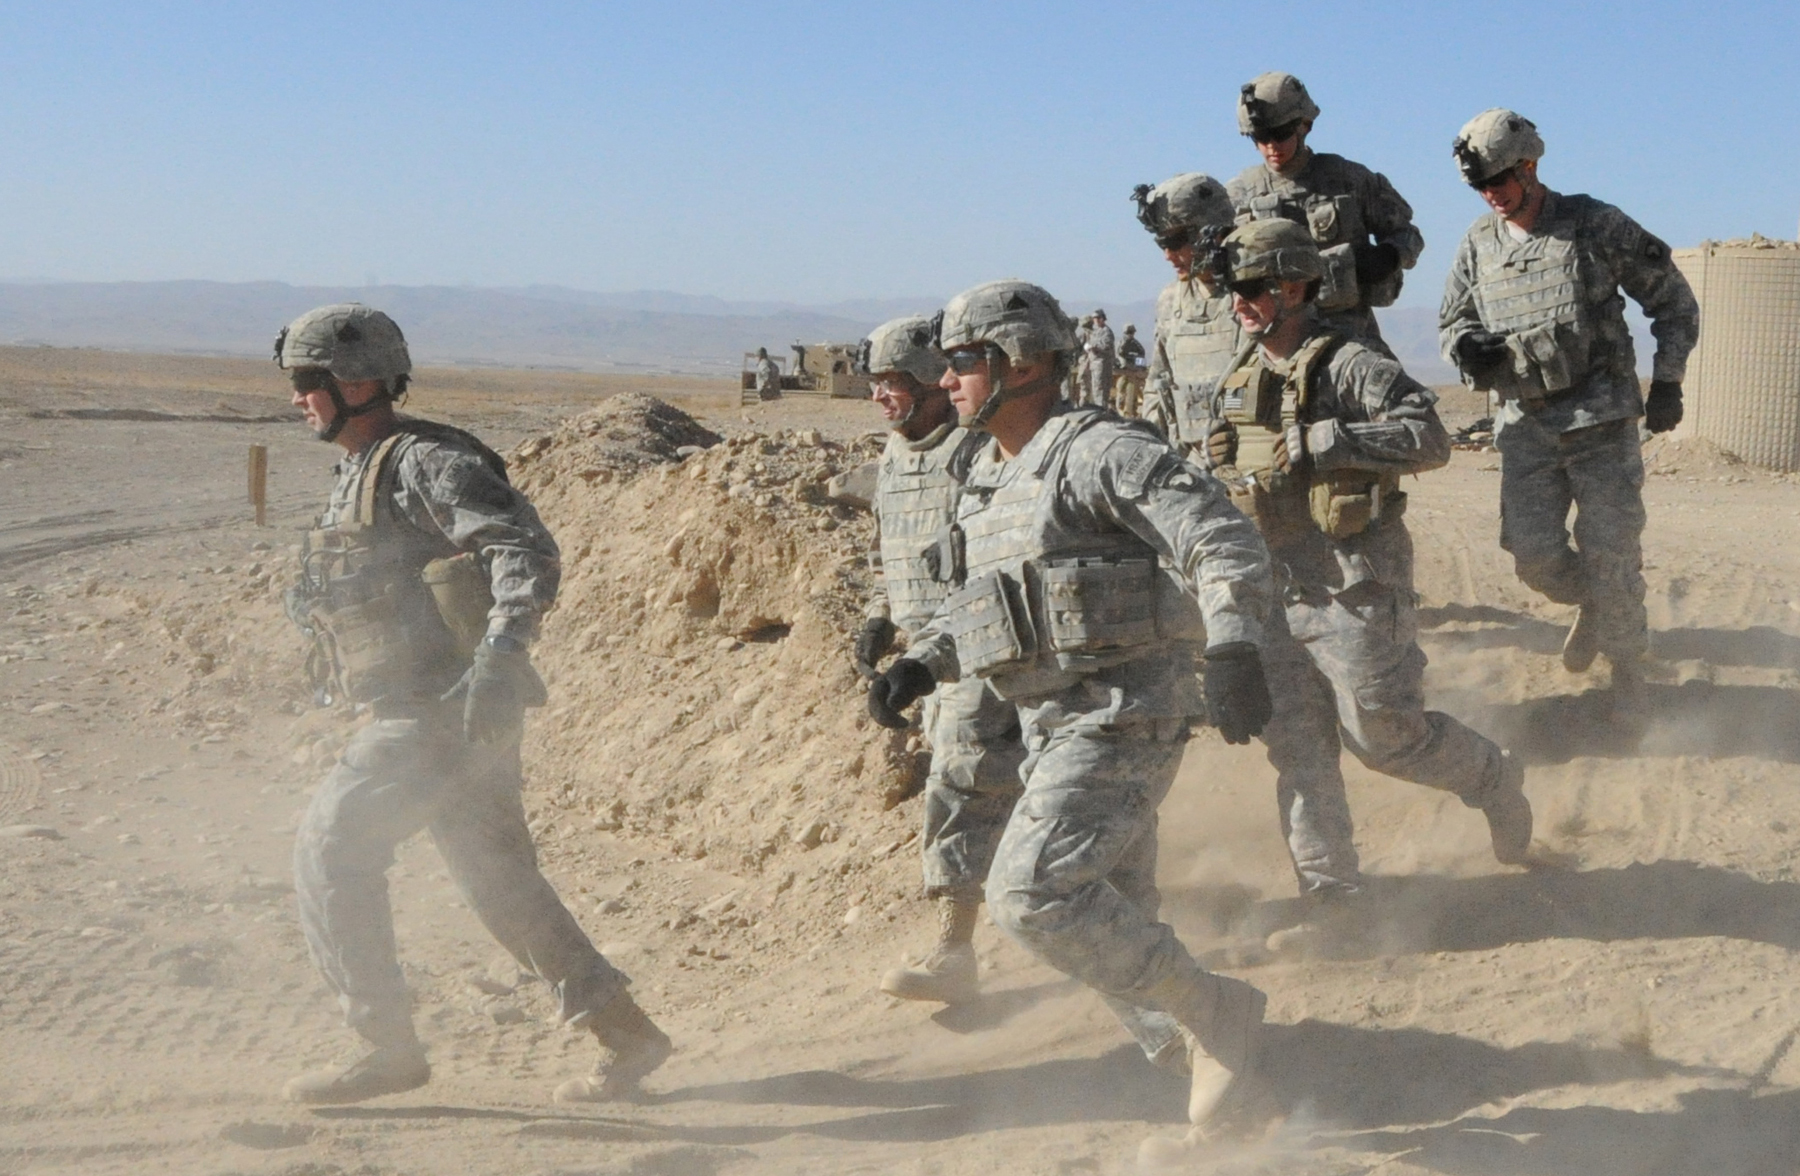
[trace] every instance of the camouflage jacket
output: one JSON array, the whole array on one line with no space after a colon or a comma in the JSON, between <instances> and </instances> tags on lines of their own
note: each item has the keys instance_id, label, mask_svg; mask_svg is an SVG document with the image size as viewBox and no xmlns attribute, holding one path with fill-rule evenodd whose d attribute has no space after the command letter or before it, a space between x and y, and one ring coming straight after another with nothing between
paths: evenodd
<instances>
[{"instance_id":1,"label":"camouflage jacket","mask_svg":"<svg viewBox=\"0 0 1800 1176\"><path fill-rule=\"evenodd\" d=\"M1157 305L1154 343L1146 379L1143 415L1180 448L1203 442L1211 395L1217 381L1231 366L1241 343L1241 330L1232 314L1230 294L1212 295L1199 279L1175 279L1160 292Z\"/></svg>"},{"instance_id":2,"label":"camouflage jacket","mask_svg":"<svg viewBox=\"0 0 1800 1176\"><path fill-rule=\"evenodd\" d=\"M1122 368L1141 368L1147 353L1144 344L1134 335L1128 335L1120 342L1117 349L1117 361Z\"/></svg>"},{"instance_id":3,"label":"camouflage jacket","mask_svg":"<svg viewBox=\"0 0 1800 1176\"><path fill-rule=\"evenodd\" d=\"M405 541L419 548L415 563L459 552L477 552L488 571L495 604L489 614L488 634L526 641L535 638L541 618L555 600L561 575L559 548L529 501L453 430L418 421L422 432L402 449L389 487L393 517L408 524ZM336 481L319 527L330 528L355 517L361 474L371 449L346 457L335 466Z\"/></svg>"},{"instance_id":4,"label":"camouflage jacket","mask_svg":"<svg viewBox=\"0 0 1800 1176\"><path fill-rule=\"evenodd\" d=\"M1560 367L1547 382L1558 385L1544 398L1506 399L1499 424L1529 415L1554 433L1642 415L1634 346L1624 320L1624 294L1641 305L1657 343L1652 378L1680 382L1699 333L1699 309L1690 287L1673 262L1669 248L1617 208L1587 196L1547 192L1542 210L1525 240L1514 240L1501 217L1491 212L1477 219L1460 243L1448 275L1440 315L1440 340L1444 356L1455 364L1455 347L1464 335L1481 328L1515 339L1513 361L1521 375Z\"/></svg>"}]
</instances>

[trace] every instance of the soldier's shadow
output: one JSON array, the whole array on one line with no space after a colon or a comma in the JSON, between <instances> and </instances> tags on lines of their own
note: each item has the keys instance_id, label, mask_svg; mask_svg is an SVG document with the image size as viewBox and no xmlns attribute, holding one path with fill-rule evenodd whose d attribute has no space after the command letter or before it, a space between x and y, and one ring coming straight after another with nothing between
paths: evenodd
<instances>
[{"instance_id":1,"label":"soldier's shadow","mask_svg":"<svg viewBox=\"0 0 1800 1176\"><path fill-rule=\"evenodd\" d=\"M1461 1176L1509 1176L1550 1172L1603 1176L1643 1176L1647 1174L1706 1173L1710 1176L1793 1176L1800 1151L1800 1090L1758 1097L1743 1089L1691 1090L1678 1096L1679 1110L1637 1111L1601 1107L1519 1108L1496 1119L1479 1119L1414 1130L1376 1132L1357 1136L1355 1143L1372 1151L1401 1153L1418 1168Z\"/></svg>"},{"instance_id":2,"label":"soldier's shadow","mask_svg":"<svg viewBox=\"0 0 1800 1176\"><path fill-rule=\"evenodd\" d=\"M1333 958L1354 959L1439 951L1475 951L1551 939L1619 940L1724 937L1800 950L1800 883L1762 881L1740 873L1688 861L1664 860L1581 872L1550 870L1466 878L1425 875L1368 878L1364 900L1327 925L1331 932L1315 951ZM1305 908L1295 899L1258 903L1235 930L1239 935L1260 937L1306 918Z\"/></svg>"},{"instance_id":3,"label":"soldier's shadow","mask_svg":"<svg viewBox=\"0 0 1800 1176\"><path fill-rule=\"evenodd\" d=\"M1418 609L1420 630L1434 641L1469 649L1511 647L1547 656L1559 656L1568 626L1493 606L1450 603ZM1669 661L1697 660L1713 665L1800 670L1800 638L1766 625L1741 629L1685 628L1652 631L1652 652L1657 658Z\"/></svg>"},{"instance_id":4,"label":"soldier's shadow","mask_svg":"<svg viewBox=\"0 0 1800 1176\"><path fill-rule=\"evenodd\" d=\"M1610 713L1611 695L1599 689L1484 708L1469 720L1529 763L1562 763L1583 756L1626 758L1649 756L1688 756L1706 758L1750 756L1786 763L1800 763L1800 692L1769 686L1721 685L1695 681L1676 686L1650 684L1646 689L1646 711L1641 732L1620 725Z\"/></svg>"}]
</instances>

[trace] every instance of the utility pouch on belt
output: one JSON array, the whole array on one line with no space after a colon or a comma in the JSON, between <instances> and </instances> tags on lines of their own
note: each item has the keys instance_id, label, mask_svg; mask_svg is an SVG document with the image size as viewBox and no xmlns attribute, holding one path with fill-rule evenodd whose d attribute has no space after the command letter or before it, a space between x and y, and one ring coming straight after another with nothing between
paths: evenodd
<instances>
[{"instance_id":1,"label":"utility pouch on belt","mask_svg":"<svg viewBox=\"0 0 1800 1176\"><path fill-rule=\"evenodd\" d=\"M1156 638L1154 582L1157 568L1154 560L1069 558L1049 561L1038 566L1044 601L1044 634L1049 649L1060 655L1103 654L1153 643Z\"/></svg>"},{"instance_id":2,"label":"utility pouch on belt","mask_svg":"<svg viewBox=\"0 0 1800 1176\"><path fill-rule=\"evenodd\" d=\"M1324 270L1316 300L1318 310L1332 312L1351 309L1357 305L1361 297L1356 274L1354 249L1348 243L1322 247L1320 252Z\"/></svg>"},{"instance_id":3,"label":"utility pouch on belt","mask_svg":"<svg viewBox=\"0 0 1800 1176\"><path fill-rule=\"evenodd\" d=\"M1406 496L1397 490L1397 480L1356 472L1347 471L1322 475L1312 484L1309 494L1311 517L1320 530L1332 539L1343 539L1361 533L1373 523L1385 517L1396 517L1403 511Z\"/></svg>"},{"instance_id":4,"label":"utility pouch on belt","mask_svg":"<svg viewBox=\"0 0 1800 1176\"><path fill-rule=\"evenodd\" d=\"M979 576L947 595L943 607L947 629L956 642L957 658L963 674L986 676L1028 663L1038 650L1037 639L1018 584L997 570Z\"/></svg>"},{"instance_id":5,"label":"utility pouch on belt","mask_svg":"<svg viewBox=\"0 0 1800 1176\"><path fill-rule=\"evenodd\" d=\"M494 603L489 576L475 553L465 552L452 557L435 559L426 563L421 573L422 580L430 589L439 614L455 637L459 651L466 656L471 656L486 634L489 616Z\"/></svg>"}]
</instances>

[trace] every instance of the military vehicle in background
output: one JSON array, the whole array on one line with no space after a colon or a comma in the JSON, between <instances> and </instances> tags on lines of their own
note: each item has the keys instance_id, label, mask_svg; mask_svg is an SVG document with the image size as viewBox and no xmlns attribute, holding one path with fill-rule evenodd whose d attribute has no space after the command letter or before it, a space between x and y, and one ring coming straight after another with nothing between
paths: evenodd
<instances>
[{"instance_id":1,"label":"military vehicle in background","mask_svg":"<svg viewBox=\"0 0 1800 1176\"><path fill-rule=\"evenodd\" d=\"M855 371L859 343L819 343L802 347L790 347L794 354L780 380L782 392L807 392L823 394L835 398L863 399L869 395L868 377ZM755 371L758 357L755 351L745 351L739 386L746 401L755 398Z\"/></svg>"}]
</instances>

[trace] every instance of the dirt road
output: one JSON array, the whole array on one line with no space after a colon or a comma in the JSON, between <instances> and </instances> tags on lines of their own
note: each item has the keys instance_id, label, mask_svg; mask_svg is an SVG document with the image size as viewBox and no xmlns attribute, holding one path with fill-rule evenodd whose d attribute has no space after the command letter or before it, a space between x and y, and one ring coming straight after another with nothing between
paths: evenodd
<instances>
[{"instance_id":1,"label":"dirt road","mask_svg":"<svg viewBox=\"0 0 1800 1176\"><path fill-rule=\"evenodd\" d=\"M904 832L917 823L916 800L884 814L869 795L844 795L836 831L780 852L805 866L774 874L620 822L550 769L532 773L528 801L549 876L678 1044L646 1103L587 1110L552 1106L549 1089L592 1064L592 1041L552 1028L548 993L520 977L462 905L428 842L408 843L391 877L403 953L435 1074L425 1090L357 1107L309 1112L278 1100L286 1076L354 1049L303 952L286 865L296 817L343 735L341 723L305 709L296 649L274 599L290 545L325 491L332 455L283 414L273 369L224 361L0 353L0 950L0 1173L346 1173L1130 1173L1140 1138L1179 1126L1184 1095L1132 1052L1097 1000L982 927L985 998L956 1011L897 1004L874 990L880 970L928 935ZM1788 1174L1800 1167L1799 881L1800 810L1800 488L1690 444L1657 447L1648 489L1651 616L1662 666L1651 693L1656 722L1640 747L1621 747L1596 716L1603 675L1567 676L1555 658L1567 615L1525 593L1495 545L1495 457L1467 452L1412 492L1433 699L1526 756L1546 870L1495 867L1480 818L1451 800L1348 768L1362 851L1380 900L1370 924L1312 957L1270 954L1262 940L1296 917L1261 753L1197 737L1163 817L1167 914L1197 951L1271 992L1270 1071L1290 1116L1270 1140L1204 1157L1196 1173ZM862 405L795 399L741 413L731 392L551 374L449 373L423 381L414 405L508 445L626 385L663 393L722 432L804 427L847 438L874 424ZM243 452L252 440L271 446L272 526L256 529L243 502ZM791 730L760 732L750 704L736 734L774 759ZM766 690L804 689L775 648Z\"/></svg>"}]
</instances>

